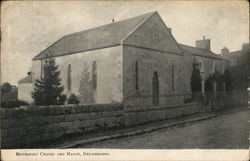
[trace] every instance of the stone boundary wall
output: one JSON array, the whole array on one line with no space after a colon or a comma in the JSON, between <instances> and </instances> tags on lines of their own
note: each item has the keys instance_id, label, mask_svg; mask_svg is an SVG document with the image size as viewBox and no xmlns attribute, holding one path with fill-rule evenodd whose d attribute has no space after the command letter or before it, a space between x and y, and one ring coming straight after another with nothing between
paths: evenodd
<instances>
[{"instance_id":1,"label":"stone boundary wall","mask_svg":"<svg viewBox=\"0 0 250 161\"><path fill-rule=\"evenodd\" d=\"M206 106L202 106L202 104L200 103L190 103L186 104L183 104L175 105L147 107L139 106L130 106L126 107L125 114L125 122L126 126L134 125L139 124L150 122L157 121L174 118L176 117L188 115L206 111Z\"/></svg>"},{"instance_id":2,"label":"stone boundary wall","mask_svg":"<svg viewBox=\"0 0 250 161\"><path fill-rule=\"evenodd\" d=\"M238 107L243 105L247 105L248 95L240 95L242 96L218 100L211 100L203 104L198 102L193 103L170 105L150 106L146 106L115 104L70 105L54 106L25 106L18 108L1 108L1 142L2 148L21 148L30 147L32 145L51 141L70 134L81 133L102 129L117 128L121 128L125 126L129 126L179 117L192 114L217 110L224 108Z\"/></svg>"},{"instance_id":3,"label":"stone boundary wall","mask_svg":"<svg viewBox=\"0 0 250 161\"><path fill-rule=\"evenodd\" d=\"M1 108L1 142L2 148L16 148L29 146L35 144L42 142L46 142L58 138L67 134L80 133L88 131L95 130L102 128L111 128L120 126L124 124L124 118L123 105L119 104L111 104L107 105L75 105L53 106L27 106L22 108L6 109Z\"/></svg>"}]
</instances>

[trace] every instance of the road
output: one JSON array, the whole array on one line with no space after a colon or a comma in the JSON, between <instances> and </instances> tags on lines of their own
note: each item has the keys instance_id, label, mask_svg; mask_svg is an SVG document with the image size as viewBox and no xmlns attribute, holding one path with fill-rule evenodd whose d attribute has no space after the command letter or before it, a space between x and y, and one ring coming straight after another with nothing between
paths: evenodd
<instances>
[{"instance_id":1,"label":"road","mask_svg":"<svg viewBox=\"0 0 250 161\"><path fill-rule=\"evenodd\" d=\"M83 146L78 148L107 148L130 149L192 149L196 148L201 149L248 149L249 145L248 139L249 125L248 120L250 119L250 115L248 110L244 110L229 114L210 119L211 120L202 121L183 127L178 127L170 129L164 129L141 135L130 137L103 141Z\"/></svg>"}]
</instances>

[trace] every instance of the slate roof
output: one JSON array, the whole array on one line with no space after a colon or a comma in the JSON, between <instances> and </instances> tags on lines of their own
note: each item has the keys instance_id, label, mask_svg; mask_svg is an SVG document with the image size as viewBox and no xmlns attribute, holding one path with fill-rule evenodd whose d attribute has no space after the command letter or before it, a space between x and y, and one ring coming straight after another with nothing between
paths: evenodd
<instances>
[{"instance_id":1,"label":"slate roof","mask_svg":"<svg viewBox=\"0 0 250 161\"><path fill-rule=\"evenodd\" d=\"M121 45L126 38L130 35L140 26L148 19L154 14L158 14L157 11L145 14L109 24L74 33L66 35L57 41L33 58L33 60L38 60L43 59L49 56L54 57L66 55L81 52L109 47ZM224 59L213 52L186 45L181 44L177 44L178 48L171 46L173 45L168 46L170 52L180 53L180 48L194 55L218 59ZM173 38L172 36L173 40L176 40Z\"/></svg>"},{"instance_id":2,"label":"slate roof","mask_svg":"<svg viewBox=\"0 0 250 161\"><path fill-rule=\"evenodd\" d=\"M235 59L236 59L242 56L242 50L238 50L238 51L229 52L228 54L224 55L221 54L221 55L224 59L232 61L230 60Z\"/></svg>"},{"instance_id":3,"label":"slate roof","mask_svg":"<svg viewBox=\"0 0 250 161\"><path fill-rule=\"evenodd\" d=\"M18 81L18 83L22 83L20 84L25 83L32 83L32 74L30 74L28 75L24 78Z\"/></svg>"},{"instance_id":4,"label":"slate roof","mask_svg":"<svg viewBox=\"0 0 250 161\"><path fill-rule=\"evenodd\" d=\"M202 49L195 47L190 46L182 44L179 44L180 47L184 50L190 53L190 54L204 57L216 59L225 60L225 59L220 56L216 54L211 51L203 49Z\"/></svg>"},{"instance_id":5,"label":"slate roof","mask_svg":"<svg viewBox=\"0 0 250 161\"><path fill-rule=\"evenodd\" d=\"M228 56L229 55L237 55L242 54L242 50L237 50L239 51L235 51L229 52Z\"/></svg>"},{"instance_id":6,"label":"slate roof","mask_svg":"<svg viewBox=\"0 0 250 161\"><path fill-rule=\"evenodd\" d=\"M48 54L53 57L65 55L86 51L93 50L101 48L114 46L119 45L120 45L125 38L139 26L144 22L156 12L153 12L149 13L138 16L121 21L119 21L98 27L67 35L64 36L39 54L33 58L33 60L37 60L45 58Z\"/></svg>"}]
</instances>

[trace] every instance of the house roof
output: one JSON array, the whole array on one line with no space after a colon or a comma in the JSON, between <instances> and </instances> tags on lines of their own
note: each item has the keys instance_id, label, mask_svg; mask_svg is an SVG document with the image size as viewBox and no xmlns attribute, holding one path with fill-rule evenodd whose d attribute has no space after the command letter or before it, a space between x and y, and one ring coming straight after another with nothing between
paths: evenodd
<instances>
[{"instance_id":1,"label":"house roof","mask_svg":"<svg viewBox=\"0 0 250 161\"><path fill-rule=\"evenodd\" d=\"M229 55L237 55L242 54L242 50L237 50L239 51L235 51L229 52L228 56Z\"/></svg>"},{"instance_id":2,"label":"house roof","mask_svg":"<svg viewBox=\"0 0 250 161\"><path fill-rule=\"evenodd\" d=\"M48 56L53 57L71 54L79 52L87 51L92 50L108 47L119 45L122 43L125 38L129 35L139 26L144 22L156 12L153 12L149 13L138 16L121 21L116 22L90 29L75 33L69 34L64 36L46 49L33 58L33 60L38 60L46 58Z\"/></svg>"},{"instance_id":3,"label":"house roof","mask_svg":"<svg viewBox=\"0 0 250 161\"><path fill-rule=\"evenodd\" d=\"M25 78L24 78L18 81L18 83L32 83L32 74L27 75Z\"/></svg>"},{"instance_id":4,"label":"house roof","mask_svg":"<svg viewBox=\"0 0 250 161\"><path fill-rule=\"evenodd\" d=\"M228 54L224 54L223 56L221 53L221 56L225 59L229 60L236 59L242 56L242 50L238 50L238 51L229 52Z\"/></svg>"},{"instance_id":5,"label":"house roof","mask_svg":"<svg viewBox=\"0 0 250 161\"><path fill-rule=\"evenodd\" d=\"M182 49L190 53L190 54L199 56L211 58L216 59L225 60L225 59L218 55L208 50L202 49L195 47L190 46L182 44L179 44Z\"/></svg>"}]
</instances>

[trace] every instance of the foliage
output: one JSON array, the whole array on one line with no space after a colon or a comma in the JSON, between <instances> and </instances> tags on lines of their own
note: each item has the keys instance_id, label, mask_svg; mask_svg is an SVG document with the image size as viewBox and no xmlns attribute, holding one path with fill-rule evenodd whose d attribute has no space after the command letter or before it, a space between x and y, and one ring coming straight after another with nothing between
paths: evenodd
<instances>
[{"instance_id":1,"label":"foliage","mask_svg":"<svg viewBox=\"0 0 250 161\"><path fill-rule=\"evenodd\" d=\"M93 84L91 78L91 76L88 65L85 63L83 67L83 70L81 76L79 91L80 93L80 102L83 103L92 103L94 99L93 98Z\"/></svg>"},{"instance_id":2,"label":"foliage","mask_svg":"<svg viewBox=\"0 0 250 161\"><path fill-rule=\"evenodd\" d=\"M68 99L67 103L70 104L79 104L79 102L80 102L75 94L71 94Z\"/></svg>"},{"instance_id":3,"label":"foliage","mask_svg":"<svg viewBox=\"0 0 250 161\"><path fill-rule=\"evenodd\" d=\"M223 91L224 76L225 75L223 75L218 71L216 70L214 74L214 76L213 76L217 86L217 91Z\"/></svg>"},{"instance_id":4,"label":"foliage","mask_svg":"<svg viewBox=\"0 0 250 161\"><path fill-rule=\"evenodd\" d=\"M29 105L26 101L18 100L13 100L9 101L5 101L1 102L1 108L13 108L18 107L24 105Z\"/></svg>"},{"instance_id":5,"label":"foliage","mask_svg":"<svg viewBox=\"0 0 250 161\"><path fill-rule=\"evenodd\" d=\"M231 72L227 69L226 68L224 75L225 81L225 85L226 91L230 91L233 90L233 80Z\"/></svg>"},{"instance_id":6,"label":"foliage","mask_svg":"<svg viewBox=\"0 0 250 161\"><path fill-rule=\"evenodd\" d=\"M191 79L191 88L192 92L201 92L202 85L201 84L201 78L200 71L198 67L198 64L197 63L193 63L193 69Z\"/></svg>"},{"instance_id":7,"label":"foliage","mask_svg":"<svg viewBox=\"0 0 250 161\"><path fill-rule=\"evenodd\" d=\"M205 91L208 92L212 92L213 90L213 84L216 83L217 89L217 91L223 91L223 83L224 83L226 79L225 75L221 74L220 72L216 70L214 74L210 75L206 81L205 82Z\"/></svg>"},{"instance_id":8,"label":"foliage","mask_svg":"<svg viewBox=\"0 0 250 161\"><path fill-rule=\"evenodd\" d=\"M61 87L60 71L58 71L58 67L56 64L54 59L52 58L48 58L44 60L43 69L43 78L37 79L35 82L35 88L33 93L32 91L32 97L34 100L34 104L37 105L49 105L64 104L65 100L66 100L66 96L62 95L64 88L62 85Z\"/></svg>"},{"instance_id":9,"label":"foliage","mask_svg":"<svg viewBox=\"0 0 250 161\"><path fill-rule=\"evenodd\" d=\"M212 75L211 75L206 79L205 84L205 91L208 92L212 92L213 90L213 85L214 79Z\"/></svg>"},{"instance_id":10,"label":"foliage","mask_svg":"<svg viewBox=\"0 0 250 161\"><path fill-rule=\"evenodd\" d=\"M64 105L66 101L67 98L65 94L63 94L59 96L58 103L56 104L60 105Z\"/></svg>"},{"instance_id":11,"label":"foliage","mask_svg":"<svg viewBox=\"0 0 250 161\"><path fill-rule=\"evenodd\" d=\"M13 101L17 101L18 100L17 95L17 88L11 85L10 83L6 82L2 84L1 89L1 102Z\"/></svg>"},{"instance_id":12,"label":"foliage","mask_svg":"<svg viewBox=\"0 0 250 161\"><path fill-rule=\"evenodd\" d=\"M7 82L6 82L2 84L1 88L1 92L2 94L10 92L12 88L11 84Z\"/></svg>"},{"instance_id":13,"label":"foliage","mask_svg":"<svg viewBox=\"0 0 250 161\"><path fill-rule=\"evenodd\" d=\"M249 73L247 73L247 69L246 66L234 66L236 67L231 67L231 72L233 80L233 88L236 89L240 90L244 89L243 90L247 88L249 84L249 80L248 79Z\"/></svg>"}]
</instances>

